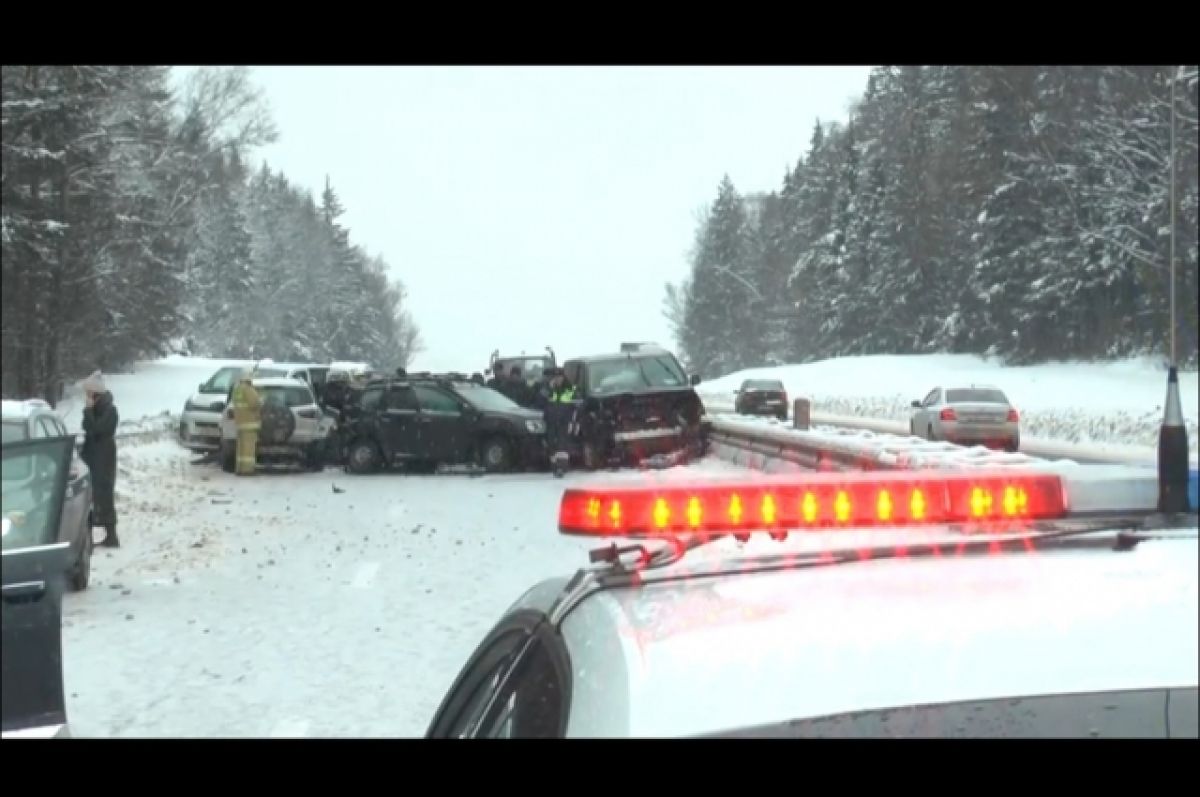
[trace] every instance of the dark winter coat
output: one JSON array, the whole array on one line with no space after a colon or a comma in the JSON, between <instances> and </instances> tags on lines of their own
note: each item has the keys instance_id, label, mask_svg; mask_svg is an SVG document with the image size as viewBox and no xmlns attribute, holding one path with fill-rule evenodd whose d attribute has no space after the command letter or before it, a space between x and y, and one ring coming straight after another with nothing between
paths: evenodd
<instances>
[{"instance_id":1,"label":"dark winter coat","mask_svg":"<svg viewBox=\"0 0 1200 797\"><path fill-rule=\"evenodd\" d=\"M106 392L98 395L93 407L84 409L82 427L85 436L81 456L90 471L92 484L95 515L93 521L96 526L115 524L114 490L117 467L115 433L119 418L111 393Z\"/></svg>"}]
</instances>

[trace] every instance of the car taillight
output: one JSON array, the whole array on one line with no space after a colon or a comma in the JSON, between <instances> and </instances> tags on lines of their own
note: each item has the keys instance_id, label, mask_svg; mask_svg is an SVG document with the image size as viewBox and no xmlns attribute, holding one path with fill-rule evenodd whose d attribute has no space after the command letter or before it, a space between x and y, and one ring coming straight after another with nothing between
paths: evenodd
<instances>
[{"instance_id":1,"label":"car taillight","mask_svg":"<svg viewBox=\"0 0 1200 797\"><path fill-rule=\"evenodd\" d=\"M946 408L941 411L939 416L941 421L954 421L958 419L953 408Z\"/></svg>"},{"instance_id":2,"label":"car taillight","mask_svg":"<svg viewBox=\"0 0 1200 797\"><path fill-rule=\"evenodd\" d=\"M638 488L567 489L560 503L559 529L562 533L608 536L690 532L747 532L759 530L779 535L790 529L853 527L889 527L962 522L1005 522L1064 517L1068 508L1061 480L1057 475L1031 474L985 474L897 473L829 474L738 485L669 486Z\"/></svg>"},{"instance_id":3,"label":"car taillight","mask_svg":"<svg viewBox=\"0 0 1200 797\"><path fill-rule=\"evenodd\" d=\"M1017 409L1009 408L1007 415L1007 422L1014 423L1019 421L1019 415Z\"/></svg>"}]
</instances>

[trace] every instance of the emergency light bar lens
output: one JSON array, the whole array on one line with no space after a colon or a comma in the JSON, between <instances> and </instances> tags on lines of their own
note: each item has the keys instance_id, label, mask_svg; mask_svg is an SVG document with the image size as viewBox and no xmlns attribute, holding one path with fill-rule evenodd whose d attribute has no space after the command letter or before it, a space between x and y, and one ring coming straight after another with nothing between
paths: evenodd
<instances>
[{"instance_id":1,"label":"emergency light bar lens","mask_svg":"<svg viewBox=\"0 0 1200 797\"><path fill-rule=\"evenodd\" d=\"M880 521L887 521L891 520L892 512L892 504L890 495L886 489L880 491L877 501L877 516Z\"/></svg>"},{"instance_id":2,"label":"emergency light bar lens","mask_svg":"<svg viewBox=\"0 0 1200 797\"><path fill-rule=\"evenodd\" d=\"M610 535L769 530L838 527L889 527L949 523L1010 522L1065 517L1067 506L1061 480L1055 475L1006 473L999 475L894 472L876 473L814 473L799 479L777 478L734 487L729 485L623 487L565 490L560 507L559 529L564 533Z\"/></svg>"}]
</instances>

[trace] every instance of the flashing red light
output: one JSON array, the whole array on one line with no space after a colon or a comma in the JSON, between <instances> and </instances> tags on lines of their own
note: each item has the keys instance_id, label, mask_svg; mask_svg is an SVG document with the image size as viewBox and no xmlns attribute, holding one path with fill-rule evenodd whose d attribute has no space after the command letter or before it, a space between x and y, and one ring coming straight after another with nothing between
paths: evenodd
<instances>
[{"instance_id":1,"label":"flashing red light","mask_svg":"<svg viewBox=\"0 0 1200 797\"><path fill-rule=\"evenodd\" d=\"M956 411L952 408L945 408L940 411L939 418L943 421L957 421Z\"/></svg>"},{"instance_id":2,"label":"flashing red light","mask_svg":"<svg viewBox=\"0 0 1200 797\"><path fill-rule=\"evenodd\" d=\"M998 524L1065 517L1068 500L1058 475L1007 473L997 474L953 473L873 472L869 473L812 473L798 479L782 477L743 484L575 488L565 490L560 505L559 528L563 533L605 536L671 534L683 532L770 531L840 527L896 527L949 523Z\"/></svg>"}]
</instances>

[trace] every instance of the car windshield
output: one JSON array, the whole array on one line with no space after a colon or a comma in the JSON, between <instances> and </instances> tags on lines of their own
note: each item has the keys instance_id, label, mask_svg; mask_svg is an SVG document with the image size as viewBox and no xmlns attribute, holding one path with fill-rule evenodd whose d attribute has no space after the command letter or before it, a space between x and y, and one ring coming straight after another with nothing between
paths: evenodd
<instances>
[{"instance_id":1,"label":"car windshield","mask_svg":"<svg viewBox=\"0 0 1200 797\"><path fill-rule=\"evenodd\" d=\"M263 386L257 388L263 401L267 402L280 403L288 407L300 407L315 404L311 391L307 387L291 386Z\"/></svg>"},{"instance_id":2,"label":"car windshield","mask_svg":"<svg viewBox=\"0 0 1200 797\"><path fill-rule=\"evenodd\" d=\"M217 372L204 384L203 393L228 393L231 389L237 377L241 374L242 369L237 367L223 368Z\"/></svg>"},{"instance_id":3,"label":"car windshield","mask_svg":"<svg viewBox=\"0 0 1200 797\"><path fill-rule=\"evenodd\" d=\"M973 389L952 389L947 391L947 403L984 403L1007 404L1007 398L1003 392L993 389L971 388Z\"/></svg>"},{"instance_id":4,"label":"car windshield","mask_svg":"<svg viewBox=\"0 0 1200 797\"><path fill-rule=\"evenodd\" d=\"M670 357L664 354L652 357L630 357L592 362L587 366L590 392L596 394L603 394L648 388L664 388L686 386L687 378Z\"/></svg>"},{"instance_id":5,"label":"car windshield","mask_svg":"<svg viewBox=\"0 0 1200 797\"><path fill-rule=\"evenodd\" d=\"M488 411L506 412L522 409L519 405L504 395L493 389L487 387L468 383L455 385L455 391L477 409Z\"/></svg>"},{"instance_id":6,"label":"car windshield","mask_svg":"<svg viewBox=\"0 0 1200 797\"><path fill-rule=\"evenodd\" d=\"M12 442L24 440L27 438L27 425L24 421L4 420L2 425L3 433L2 442L6 444Z\"/></svg>"},{"instance_id":7,"label":"car windshield","mask_svg":"<svg viewBox=\"0 0 1200 797\"><path fill-rule=\"evenodd\" d=\"M748 380L742 389L749 391L783 391L783 383L777 380Z\"/></svg>"}]
</instances>

